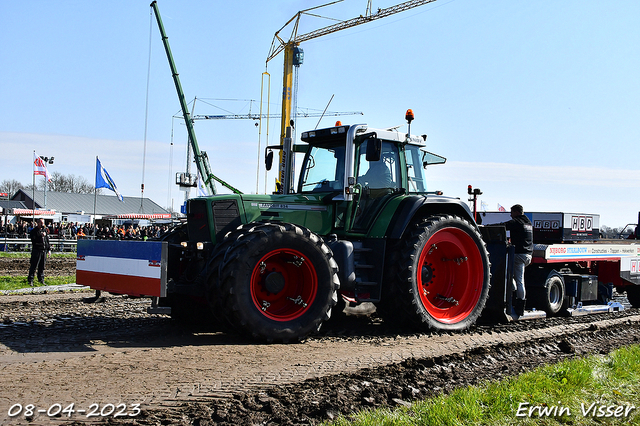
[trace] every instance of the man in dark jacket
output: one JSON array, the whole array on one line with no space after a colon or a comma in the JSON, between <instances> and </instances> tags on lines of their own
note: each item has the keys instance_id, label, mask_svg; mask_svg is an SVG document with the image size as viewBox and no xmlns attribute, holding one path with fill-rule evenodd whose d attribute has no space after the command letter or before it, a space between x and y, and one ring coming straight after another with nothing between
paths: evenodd
<instances>
[{"instance_id":1,"label":"man in dark jacket","mask_svg":"<svg viewBox=\"0 0 640 426\"><path fill-rule=\"evenodd\" d=\"M514 270L514 282L513 288L516 292L516 299L514 303L514 312L521 317L524 313L526 294L524 278L524 273L525 267L531 263L533 250L533 228L529 219L524 215L524 211L521 205L517 204L511 207L511 220L504 223L506 229L510 231L510 240L515 249Z\"/></svg>"},{"instance_id":2,"label":"man in dark jacket","mask_svg":"<svg viewBox=\"0 0 640 426\"><path fill-rule=\"evenodd\" d=\"M38 219L37 226L32 229L29 234L32 244L32 250L30 262L30 267L28 275L28 281L29 285L33 286L34 274L37 268L37 275L38 281L42 284L44 284L44 270L46 257L50 250L50 245L47 228L45 227L43 219Z\"/></svg>"}]
</instances>

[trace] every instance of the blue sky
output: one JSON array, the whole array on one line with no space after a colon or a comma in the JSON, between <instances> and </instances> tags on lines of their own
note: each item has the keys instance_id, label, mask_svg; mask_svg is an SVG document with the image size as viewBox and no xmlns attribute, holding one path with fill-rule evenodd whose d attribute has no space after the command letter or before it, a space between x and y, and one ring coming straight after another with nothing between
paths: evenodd
<instances>
[{"instance_id":1,"label":"blue sky","mask_svg":"<svg viewBox=\"0 0 640 426\"><path fill-rule=\"evenodd\" d=\"M448 158L447 164L429 168L430 187L465 200L467 184L479 187L490 210L519 203L528 211L557 211L601 214L601 225L620 226L636 221L640 205L636 200L640 187L637 143L640 138L640 26L640 1L501 1L439 0L431 4L304 43L305 60L299 71L298 106L322 111L334 94L330 111L361 111L365 115L340 117L344 123L366 123L373 127L403 126L407 107L416 113L411 132L428 135L428 149ZM149 1L128 0L103 2L26 0L0 3L0 79L0 181L11 178L30 184L32 152L57 158L50 170L94 179L97 155L125 196L139 196L144 161L145 195L164 206L179 207L185 195L173 184L175 173L186 169L186 129L174 116L180 108L155 21L151 21ZM213 114L258 112L263 71L273 35L295 12L323 3L309 1L245 2L159 0L158 4L187 99L199 98L194 114ZM196 131L200 147L209 154L213 173L246 192L255 192L259 142L267 143L266 123L259 141L258 129L251 120L197 121ZM367 0L348 0L315 12L337 19L348 19L364 13ZM280 54L265 68L271 75L271 111L279 112L283 58ZM310 31L333 22L305 16L299 32ZM268 144L278 144L279 120L270 122ZM299 119L298 132L315 127L317 119ZM386 8L398 2L373 0L374 8ZM319 125L332 126L336 117L327 117ZM267 188L271 192L275 173L269 174ZM148 68L150 72L147 116L146 111ZM259 188L264 191L264 174L261 170Z\"/></svg>"}]
</instances>

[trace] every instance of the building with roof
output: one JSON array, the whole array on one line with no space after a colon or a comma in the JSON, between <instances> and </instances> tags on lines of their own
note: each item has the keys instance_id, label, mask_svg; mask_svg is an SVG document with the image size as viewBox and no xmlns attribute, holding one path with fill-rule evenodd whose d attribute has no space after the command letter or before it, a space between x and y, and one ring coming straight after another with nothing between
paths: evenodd
<instances>
[{"instance_id":1,"label":"building with roof","mask_svg":"<svg viewBox=\"0 0 640 426\"><path fill-rule=\"evenodd\" d=\"M23 202L19 201L0 199L0 213L3 214L11 212L14 209L26 209L27 207Z\"/></svg>"},{"instance_id":2,"label":"building with roof","mask_svg":"<svg viewBox=\"0 0 640 426\"><path fill-rule=\"evenodd\" d=\"M68 221L73 222L78 221L77 216L89 216L91 223L95 220L107 217L112 218L127 218L148 219L171 218L170 212L160 206L149 198L129 197L124 197L122 202L114 195L97 195L47 191L46 198L46 209L44 203L44 191L31 191L20 189L7 203L14 203L10 214L27 217L35 215L65 222Z\"/></svg>"}]
</instances>

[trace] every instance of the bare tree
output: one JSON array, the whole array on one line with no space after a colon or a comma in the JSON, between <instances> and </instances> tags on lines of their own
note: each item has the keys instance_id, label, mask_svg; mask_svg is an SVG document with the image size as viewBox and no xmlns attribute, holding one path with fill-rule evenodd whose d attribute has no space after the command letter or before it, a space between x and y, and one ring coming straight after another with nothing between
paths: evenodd
<instances>
[{"instance_id":1,"label":"bare tree","mask_svg":"<svg viewBox=\"0 0 640 426\"><path fill-rule=\"evenodd\" d=\"M24 187L20 182L14 179L10 179L12 180L5 180L0 183L0 192L7 193L9 194L9 197L11 197L20 189Z\"/></svg>"},{"instance_id":2,"label":"bare tree","mask_svg":"<svg viewBox=\"0 0 640 426\"><path fill-rule=\"evenodd\" d=\"M48 185L48 190L58 192L67 192L67 180L66 176L59 172L55 171L50 173L51 179ZM43 190L44 188L44 182L46 181L42 179Z\"/></svg>"},{"instance_id":3,"label":"bare tree","mask_svg":"<svg viewBox=\"0 0 640 426\"><path fill-rule=\"evenodd\" d=\"M51 172L51 180L48 189L52 191L74 193L92 193L94 188L92 184L85 178L81 176L75 176L74 174L64 175L58 172Z\"/></svg>"},{"instance_id":4,"label":"bare tree","mask_svg":"<svg viewBox=\"0 0 640 426\"><path fill-rule=\"evenodd\" d=\"M74 193L87 194L92 194L94 191L94 184L82 176L76 176L72 174L66 175L56 171L50 173L51 180L48 182L47 191ZM23 189L26 191L33 191L34 185L32 184L24 185L15 180L5 180L0 185L0 192L5 192L13 194L19 189ZM45 179L37 179L35 189L42 192L45 188ZM102 194L101 189L98 189L98 194Z\"/></svg>"},{"instance_id":5,"label":"bare tree","mask_svg":"<svg viewBox=\"0 0 640 426\"><path fill-rule=\"evenodd\" d=\"M94 189L94 185L85 178L81 176L70 175L70 180L72 183L70 192L79 193L93 193Z\"/></svg>"}]
</instances>

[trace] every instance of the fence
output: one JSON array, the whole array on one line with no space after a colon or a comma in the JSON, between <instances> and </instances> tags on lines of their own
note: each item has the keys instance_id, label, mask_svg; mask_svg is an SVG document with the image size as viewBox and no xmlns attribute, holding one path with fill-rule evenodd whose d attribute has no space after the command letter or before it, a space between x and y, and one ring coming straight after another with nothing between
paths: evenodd
<instances>
[{"instance_id":1,"label":"fence","mask_svg":"<svg viewBox=\"0 0 640 426\"><path fill-rule=\"evenodd\" d=\"M20 252L21 251L31 251L31 242L29 238L4 238L0 237L0 251ZM72 239L50 238L51 247L52 251L76 251L77 245L77 241Z\"/></svg>"}]
</instances>

